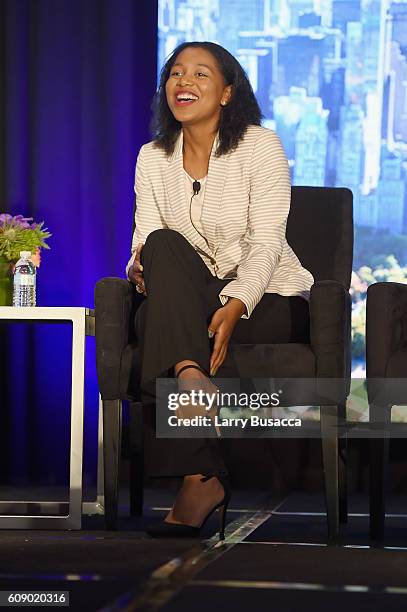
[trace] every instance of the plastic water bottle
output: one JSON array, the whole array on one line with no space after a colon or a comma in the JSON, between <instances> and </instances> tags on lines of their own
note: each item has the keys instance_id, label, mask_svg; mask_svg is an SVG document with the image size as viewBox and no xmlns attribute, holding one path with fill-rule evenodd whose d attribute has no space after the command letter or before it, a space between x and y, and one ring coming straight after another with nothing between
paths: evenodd
<instances>
[{"instance_id":1,"label":"plastic water bottle","mask_svg":"<svg viewBox=\"0 0 407 612\"><path fill-rule=\"evenodd\" d=\"M28 258L31 256L31 252L27 251L20 251L20 259L16 262L13 278L13 306L18 307L32 307L36 306L36 268L32 261Z\"/></svg>"}]
</instances>

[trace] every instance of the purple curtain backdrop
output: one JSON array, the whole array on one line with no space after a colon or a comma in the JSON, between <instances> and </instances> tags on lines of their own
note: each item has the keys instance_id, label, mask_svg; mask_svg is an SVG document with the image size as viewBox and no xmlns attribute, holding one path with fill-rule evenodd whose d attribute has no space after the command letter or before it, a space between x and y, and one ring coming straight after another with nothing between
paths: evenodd
<instances>
[{"instance_id":1,"label":"purple curtain backdrop","mask_svg":"<svg viewBox=\"0 0 407 612\"><path fill-rule=\"evenodd\" d=\"M150 105L156 86L157 9L155 0L3 0L0 7L0 211L31 216L45 224L53 234L49 241L52 250L44 251L37 282L38 306L92 306L95 281L106 276L123 276L130 249L132 223L134 168L139 147L149 140ZM2 327L0 356L1 376L1 461L0 482L25 482L30 479L64 484L67 480L71 338L69 326L27 325ZM94 339L87 339L85 411L85 481L91 482L95 472L98 389L96 377Z\"/></svg>"}]
</instances>

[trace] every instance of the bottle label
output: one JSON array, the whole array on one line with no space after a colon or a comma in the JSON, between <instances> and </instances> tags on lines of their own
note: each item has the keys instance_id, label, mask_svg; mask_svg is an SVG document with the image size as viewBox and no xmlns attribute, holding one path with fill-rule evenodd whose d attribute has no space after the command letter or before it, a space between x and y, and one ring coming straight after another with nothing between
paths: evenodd
<instances>
[{"instance_id":1,"label":"bottle label","mask_svg":"<svg viewBox=\"0 0 407 612\"><path fill-rule=\"evenodd\" d=\"M32 275L20 274L18 280L18 284L21 286L34 286L35 282L35 277L36 276Z\"/></svg>"}]
</instances>

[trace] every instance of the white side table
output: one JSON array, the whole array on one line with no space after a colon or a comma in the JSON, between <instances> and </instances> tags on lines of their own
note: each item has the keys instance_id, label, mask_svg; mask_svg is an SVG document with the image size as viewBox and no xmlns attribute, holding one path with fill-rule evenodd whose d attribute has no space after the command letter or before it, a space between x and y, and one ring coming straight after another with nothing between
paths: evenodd
<instances>
[{"instance_id":1,"label":"white side table","mask_svg":"<svg viewBox=\"0 0 407 612\"><path fill-rule=\"evenodd\" d=\"M82 499L83 437L84 407L84 376L85 354L85 335L94 335L94 311L83 307L0 307L0 320L13 321L51 321L72 322L72 366L71 389L71 421L69 502L47 501L0 501L0 522L0 529L81 529ZM98 441L98 459L97 500L83 504L83 511L88 514L104 514L103 479L103 438L101 404L99 396ZM30 507L56 513L45 515L30 514ZM25 509L26 514L11 514L17 509ZM66 514L57 514L58 511L67 512Z\"/></svg>"}]
</instances>

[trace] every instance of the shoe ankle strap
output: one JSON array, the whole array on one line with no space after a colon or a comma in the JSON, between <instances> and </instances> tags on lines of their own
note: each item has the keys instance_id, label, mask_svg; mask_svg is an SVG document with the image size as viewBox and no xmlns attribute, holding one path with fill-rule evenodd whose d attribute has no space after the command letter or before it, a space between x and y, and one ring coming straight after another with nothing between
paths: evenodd
<instances>
[{"instance_id":1,"label":"shoe ankle strap","mask_svg":"<svg viewBox=\"0 0 407 612\"><path fill-rule=\"evenodd\" d=\"M208 377L210 377L209 373L203 368L201 366L194 364L188 364L180 368L180 369L177 374L177 379L181 373L185 370L189 368L193 368L198 370L200 371Z\"/></svg>"}]
</instances>

